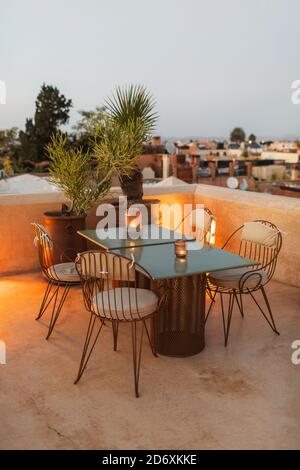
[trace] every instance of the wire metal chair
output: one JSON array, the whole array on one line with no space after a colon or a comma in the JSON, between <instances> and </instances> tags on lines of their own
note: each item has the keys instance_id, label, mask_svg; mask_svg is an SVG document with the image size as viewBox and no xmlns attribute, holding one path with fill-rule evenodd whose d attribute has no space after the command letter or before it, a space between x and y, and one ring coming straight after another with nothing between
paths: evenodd
<instances>
[{"instance_id":1,"label":"wire metal chair","mask_svg":"<svg viewBox=\"0 0 300 470\"><path fill-rule=\"evenodd\" d=\"M246 258L257 262L254 266L243 268L237 268L209 273L207 277L208 285L214 300L217 294L220 294L225 345L227 347L234 304L235 302L241 315L244 318L243 294L249 294L257 306L272 330L279 335L265 289L266 284L268 284L272 278L275 271L278 258L282 245L282 235L279 229L273 223L263 220L257 220L247 223L240 227L232 233L222 248L226 248ZM261 292L267 311L265 311L255 297L254 293L259 291ZM229 296L227 316L225 319L224 294ZM211 311L213 303L212 301L208 310L205 321L207 321Z\"/></svg>"},{"instance_id":2,"label":"wire metal chair","mask_svg":"<svg viewBox=\"0 0 300 470\"><path fill-rule=\"evenodd\" d=\"M210 244L212 232L212 225L215 218L210 210L207 208L200 209L198 208L192 211L189 215L190 235L195 236L196 240L205 243Z\"/></svg>"},{"instance_id":3,"label":"wire metal chair","mask_svg":"<svg viewBox=\"0 0 300 470\"><path fill-rule=\"evenodd\" d=\"M39 261L43 273L48 282L36 321L39 320L50 306L52 307L51 317L46 338L48 341L62 309L71 287L72 286L80 283L80 279L76 270L74 262L63 262L58 264L54 264L52 255L53 249L53 242L49 234L43 225L36 223L32 223L35 230L35 237L34 242L38 250ZM64 258L68 259L66 253L62 253L61 260Z\"/></svg>"},{"instance_id":4,"label":"wire metal chair","mask_svg":"<svg viewBox=\"0 0 300 470\"><path fill-rule=\"evenodd\" d=\"M159 308L160 300L156 294L148 289L137 288L138 271L133 260L108 252L88 251L78 255L75 263L81 282L85 306L90 313L90 318L77 377L74 384L78 383L87 365L103 326L107 322L112 322L114 350L117 350L118 329L120 323L130 323L131 327L135 396L139 397L139 382L143 335L145 330L153 354L156 358L154 335L156 314ZM149 318L152 323L152 337L146 322ZM92 340L95 323L99 321L98 329ZM137 324L141 322L140 340L138 339Z\"/></svg>"}]
</instances>

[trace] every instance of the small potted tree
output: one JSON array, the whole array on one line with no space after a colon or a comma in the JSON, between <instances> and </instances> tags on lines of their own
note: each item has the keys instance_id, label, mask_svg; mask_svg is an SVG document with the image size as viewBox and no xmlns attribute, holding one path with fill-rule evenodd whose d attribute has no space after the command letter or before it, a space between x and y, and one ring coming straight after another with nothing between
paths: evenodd
<instances>
[{"instance_id":1,"label":"small potted tree","mask_svg":"<svg viewBox=\"0 0 300 470\"><path fill-rule=\"evenodd\" d=\"M46 149L50 160L50 164L49 168L51 176L50 180L57 187L64 192L67 200L66 204L63 204L61 211L54 212L54 211L44 213L44 225L49 232L54 242L54 262L61 262L61 256L62 252L70 259L74 259L78 252L84 251L86 248L85 240L77 235L77 230L84 229L86 216L88 211L96 202L100 200L108 193L111 186L111 176L113 169L111 163L108 159L102 162L98 161L96 165L91 165L91 155L80 148L74 148L69 145L68 139L65 135L58 133L52 137L51 143L47 145Z\"/></svg>"},{"instance_id":2,"label":"small potted tree","mask_svg":"<svg viewBox=\"0 0 300 470\"><path fill-rule=\"evenodd\" d=\"M157 119L157 115L154 110L155 103L152 97L143 86L137 85L131 85L123 88L118 87L115 93L111 98L107 99L105 105L106 119L104 119L98 129L98 137L94 146L93 153L97 160L102 163L106 161L105 165L110 164L119 179L123 195L127 197L128 205L143 203L148 209L148 223L156 222L158 211L151 212L150 209L153 204L159 204L159 199L143 201L143 176L138 164L139 157L142 153L143 148L143 144L149 141ZM118 221L119 201L111 201L116 208Z\"/></svg>"},{"instance_id":3,"label":"small potted tree","mask_svg":"<svg viewBox=\"0 0 300 470\"><path fill-rule=\"evenodd\" d=\"M112 162L115 171L118 175L123 194L128 198L129 203L142 201L143 195L143 178L142 173L138 165L138 157L142 154L143 144L150 140L153 131L157 120L158 115L154 110L155 106L155 102L151 94L142 85L130 85L123 88L118 86L114 95L106 100L105 106L107 117L99 131L101 135L101 138L94 148L94 153L99 162L108 161Z\"/></svg>"}]
</instances>

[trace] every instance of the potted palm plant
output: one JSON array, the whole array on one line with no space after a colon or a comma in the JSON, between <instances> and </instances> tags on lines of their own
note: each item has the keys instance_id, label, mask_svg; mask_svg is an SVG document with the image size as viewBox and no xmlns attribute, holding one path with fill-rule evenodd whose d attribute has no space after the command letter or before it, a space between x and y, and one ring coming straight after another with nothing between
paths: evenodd
<instances>
[{"instance_id":1,"label":"potted palm plant","mask_svg":"<svg viewBox=\"0 0 300 470\"><path fill-rule=\"evenodd\" d=\"M97 142L94 148L94 154L100 162L110 162L118 176L123 193L128 199L129 203L142 201L143 195L143 177L138 165L138 157L142 154L143 144L150 140L153 131L157 120L158 115L154 110L155 106L155 102L151 94L142 85L131 85L123 87L118 87L114 95L106 100L105 106L107 117L99 131L101 135L101 139Z\"/></svg>"},{"instance_id":2,"label":"potted palm plant","mask_svg":"<svg viewBox=\"0 0 300 470\"><path fill-rule=\"evenodd\" d=\"M62 252L66 254L69 259L74 259L78 253L86 249L84 238L77 236L77 230L84 229L86 216L88 211L93 205L107 194L111 185L111 175L113 170L110 160L98 161L96 166L91 164L91 156L89 152L84 152L82 148L75 148L70 146L66 135L59 133L52 137L51 141L46 148L50 161L49 169L51 176L50 180L56 186L63 191L67 199L67 203L63 205L61 211L44 213L44 225L49 232L54 242L54 262L60 262ZM55 250L55 245L59 248Z\"/></svg>"}]
</instances>

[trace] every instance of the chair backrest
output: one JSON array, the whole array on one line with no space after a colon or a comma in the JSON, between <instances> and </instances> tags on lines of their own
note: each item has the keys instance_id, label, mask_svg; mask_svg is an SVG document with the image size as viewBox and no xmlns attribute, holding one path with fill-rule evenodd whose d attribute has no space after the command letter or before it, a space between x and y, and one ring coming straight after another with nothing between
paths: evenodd
<instances>
[{"instance_id":1,"label":"chair backrest","mask_svg":"<svg viewBox=\"0 0 300 470\"><path fill-rule=\"evenodd\" d=\"M85 304L88 310L105 317L109 319L126 320L133 320L134 316L139 315L139 310L137 294L137 270L133 259L129 259L119 255L108 252L94 251L89 251L79 254L75 261L75 265L81 281ZM105 291L110 291L108 295Z\"/></svg>"},{"instance_id":2,"label":"chair backrest","mask_svg":"<svg viewBox=\"0 0 300 470\"><path fill-rule=\"evenodd\" d=\"M212 222L214 218L210 210L206 208L197 208L192 211L189 216L189 224L191 228L191 235L194 235L198 241L205 242L209 243L210 241L212 225Z\"/></svg>"},{"instance_id":3,"label":"chair backrest","mask_svg":"<svg viewBox=\"0 0 300 470\"><path fill-rule=\"evenodd\" d=\"M256 220L254 221L245 223L244 225L240 227L230 236L225 245L226 246L229 240L233 240L237 236L239 237L238 246L238 254L248 259L257 261L257 265L254 266L253 269L261 268L265 270L269 281L272 277L276 267L278 256L282 246L282 235L280 230L273 223L263 220Z\"/></svg>"},{"instance_id":4,"label":"chair backrest","mask_svg":"<svg viewBox=\"0 0 300 470\"><path fill-rule=\"evenodd\" d=\"M35 237L34 242L38 249L38 252L40 265L44 273L48 276L48 268L54 265L52 253L53 251L53 243L51 238L48 232L42 224L36 223L31 223L34 227L35 231Z\"/></svg>"}]
</instances>

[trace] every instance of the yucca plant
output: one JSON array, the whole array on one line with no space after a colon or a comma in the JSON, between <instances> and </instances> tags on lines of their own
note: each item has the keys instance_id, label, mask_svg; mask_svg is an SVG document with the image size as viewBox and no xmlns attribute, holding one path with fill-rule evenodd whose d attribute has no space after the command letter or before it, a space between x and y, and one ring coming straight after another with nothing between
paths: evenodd
<instances>
[{"instance_id":1,"label":"yucca plant","mask_svg":"<svg viewBox=\"0 0 300 470\"><path fill-rule=\"evenodd\" d=\"M106 130L104 129L101 141L98 146L95 146L95 153L101 160L112 159L115 170L118 174L123 193L127 196L129 201L138 201L142 199L143 195L143 177L138 165L138 158L142 152L143 144L149 140L154 129L158 116L154 110L155 106L155 102L151 94L147 91L145 87L140 85L131 85L123 87L117 87L115 94L111 97L107 99L105 105L108 118Z\"/></svg>"},{"instance_id":2,"label":"yucca plant","mask_svg":"<svg viewBox=\"0 0 300 470\"><path fill-rule=\"evenodd\" d=\"M91 163L91 157L89 153L82 150L82 148L73 148L69 146L67 136L57 132L52 138L50 143L46 147L50 162L49 168L51 176L51 182L64 192L69 201L68 214L79 216L86 214L89 209L99 200L103 198L108 192L111 186L111 177L113 169L112 162L106 161L94 167Z\"/></svg>"}]
</instances>

